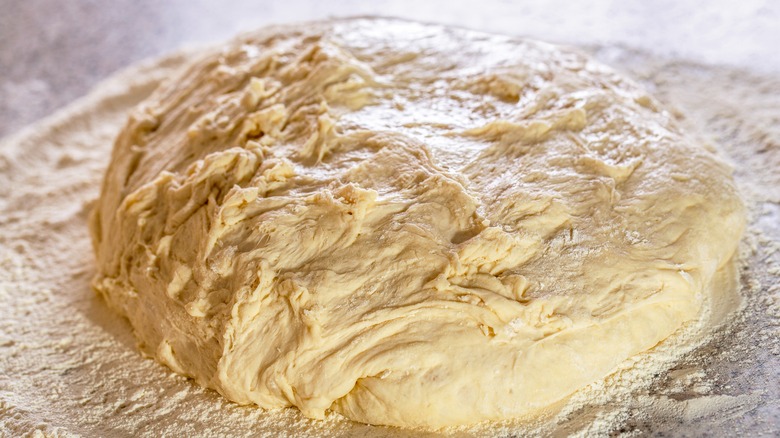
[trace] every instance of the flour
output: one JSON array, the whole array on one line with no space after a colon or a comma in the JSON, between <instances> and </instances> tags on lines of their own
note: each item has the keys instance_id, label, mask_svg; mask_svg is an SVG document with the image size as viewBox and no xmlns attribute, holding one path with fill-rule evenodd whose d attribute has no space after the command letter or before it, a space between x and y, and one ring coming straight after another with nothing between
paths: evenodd
<instances>
[{"instance_id":1,"label":"flour","mask_svg":"<svg viewBox=\"0 0 780 438\"><path fill-rule=\"evenodd\" d=\"M114 137L129 108L144 99L162 78L170 76L187 55L177 55L132 68L103 83L88 96L51 117L0 143L0 370L0 434L15 436L158 436L164 434L254 436L384 436L409 435L395 429L358 425L331 414L323 421L309 420L289 409L268 412L234 405L212 392L199 387L138 354L127 322L116 317L88 288L94 265L86 227L86 214L95 198ZM736 163L736 178L751 206L751 225L743 245L742 292L746 298L743 310L710 339L687 339L683 335L624 365L615 375L578 393L556 410L540 418L450 430L456 436L563 435L593 436L615 434L634 435L650 431L695 434L715 423L736 434L745 424L757 425L769 434L778 432L777 415L780 323L779 277L780 207L779 179L780 139L776 121L780 113L774 98L780 91L778 79L725 68L656 59L628 50L591 48L597 57L650 85L654 94L687 116L679 122L706 137ZM439 436L432 432L420 432L418 436Z\"/></svg>"}]
</instances>

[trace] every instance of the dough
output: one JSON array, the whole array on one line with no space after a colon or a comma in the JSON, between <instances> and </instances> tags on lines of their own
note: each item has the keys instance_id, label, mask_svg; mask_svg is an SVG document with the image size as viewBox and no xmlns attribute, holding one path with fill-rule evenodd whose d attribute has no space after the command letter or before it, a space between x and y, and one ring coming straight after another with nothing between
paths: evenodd
<instances>
[{"instance_id":1,"label":"dough","mask_svg":"<svg viewBox=\"0 0 780 438\"><path fill-rule=\"evenodd\" d=\"M745 218L728 166L682 134L671 116L638 86L583 56L540 43L438 26L384 19L352 19L283 28L242 36L218 50L207 51L134 111L117 139L100 198L90 223L97 260L94 287L115 310L128 318L145 353L233 401L268 408L296 406L308 417L321 418L331 409L361 423L437 427L529 415L610 374L623 361L658 344L687 323L705 315L711 302L725 290L718 274L730 268Z\"/></svg>"}]
</instances>

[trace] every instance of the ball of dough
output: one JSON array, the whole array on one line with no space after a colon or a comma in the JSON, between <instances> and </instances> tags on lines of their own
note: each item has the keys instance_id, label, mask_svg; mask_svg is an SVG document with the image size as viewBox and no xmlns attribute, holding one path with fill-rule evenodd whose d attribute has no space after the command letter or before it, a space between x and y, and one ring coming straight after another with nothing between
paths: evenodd
<instances>
[{"instance_id":1,"label":"ball of dough","mask_svg":"<svg viewBox=\"0 0 780 438\"><path fill-rule=\"evenodd\" d=\"M438 427L531 414L610 374L623 360L651 348L700 315L719 288L716 274L730 265L744 224L743 210L728 167L709 150L685 137L669 114L636 85L582 55L537 42L399 20L355 19L276 28L245 36L203 54L136 108L118 137L91 227L98 264L93 287L132 324L142 350L176 371L238 403L270 408L297 406L307 417L322 418L328 409L370 424Z\"/></svg>"}]
</instances>

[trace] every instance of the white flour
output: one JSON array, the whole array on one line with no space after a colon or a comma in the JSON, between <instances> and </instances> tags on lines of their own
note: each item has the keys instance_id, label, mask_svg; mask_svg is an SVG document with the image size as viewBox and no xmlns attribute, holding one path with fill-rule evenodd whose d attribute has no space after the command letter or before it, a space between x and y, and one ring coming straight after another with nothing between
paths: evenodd
<instances>
[{"instance_id":1,"label":"white flour","mask_svg":"<svg viewBox=\"0 0 780 438\"><path fill-rule=\"evenodd\" d=\"M0 436L67 436L406 436L411 432L351 423L332 415L321 422L304 418L294 409L270 412L234 405L213 392L201 388L138 353L128 324L105 306L88 288L94 265L86 225L86 213L96 197L114 138L129 108L147 97L161 78L168 77L186 55L181 54L129 69L102 84L85 98L41 122L0 143L0 397ZM700 436L705 428L733 435L749 424L752 431L779 432L777 378L780 371L780 228L780 158L780 79L730 69L659 60L629 50L592 48L596 57L644 83L654 95L687 115L680 122L716 146L736 163L736 177L751 207L751 225L744 242L742 278L745 309L711 340L693 340L680 336L639 357L609 378L576 394L556 412L538 420L445 431L448 436L576 435L585 436L671 432ZM441 436L444 432L419 432L417 436ZM697 344L701 346L680 357Z\"/></svg>"}]
</instances>

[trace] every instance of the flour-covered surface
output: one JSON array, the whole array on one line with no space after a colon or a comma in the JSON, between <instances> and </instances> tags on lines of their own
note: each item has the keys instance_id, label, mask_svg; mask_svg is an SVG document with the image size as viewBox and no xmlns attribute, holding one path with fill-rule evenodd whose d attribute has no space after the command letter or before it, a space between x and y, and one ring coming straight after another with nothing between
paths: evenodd
<instances>
[{"instance_id":1,"label":"flour-covered surface","mask_svg":"<svg viewBox=\"0 0 780 438\"><path fill-rule=\"evenodd\" d=\"M160 79L169 76L182 61L182 54L128 70L102 84L87 97L0 144L0 408L0 434L58 436L149 436L172 435L201 436L407 436L409 431L360 425L331 414L325 421L308 420L293 409L270 411L234 405L212 391L204 390L139 353L127 322L115 315L88 287L95 269L85 220L96 197L114 137L125 120L126 111L149 95ZM535 421L492 424L474 428L418 433L428 435L492 436L578 434L585 436L671 432L696 436L743 432L775 434L780 430L777 383L780 372L780 191L780 130L779 79L741 71L658 59L617 48L590 48L596 57L622 70L644 84L657 98L680 110L682 122L733 160L737 181L751 208L751 223L743 244L742 291L746 298L744 310L709 342L680 357L692 340L666 342L653 351L626 364L613 376L574 395L565 405Z\"/></svg>"}]
</instances>

